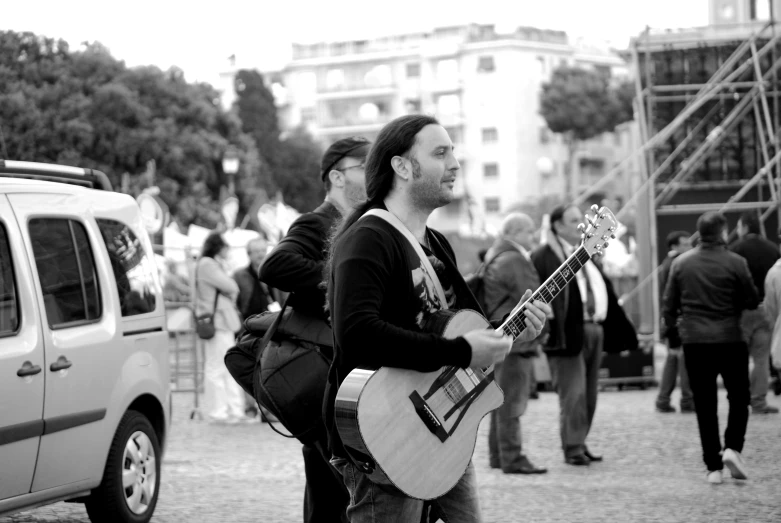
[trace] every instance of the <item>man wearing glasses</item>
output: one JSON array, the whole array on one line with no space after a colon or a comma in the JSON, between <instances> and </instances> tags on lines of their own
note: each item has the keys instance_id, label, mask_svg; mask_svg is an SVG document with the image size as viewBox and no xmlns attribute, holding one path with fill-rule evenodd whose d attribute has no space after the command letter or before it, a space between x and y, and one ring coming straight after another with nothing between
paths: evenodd
<instances>
[{"instance_id":1,"label":"man wearing glasses","mask_svg":"<svg viewBox=\"0 0 781 523\"><path fill-rule=\"evenodd\" d=\"M325 291L318 285L322 282L325 259L325 247L334 223L366 199L364 163L371 144L363 137L352 137L336 141L326 150L321 163L321 177L326 191L325 202L312 211L301 216L292 224L285 237L267 257L260 269L260 280L269 286L291 294L287 304L294 312L324 323L328 320L325 311ZM304 504L304 522L346 522L346 509L349 502L349 496L340 473L330 465L330 453L327 449L327 436L324 424L314 443L303 445L306 482ZM334 354L326 354L331 360Z\"/></svg>"}]
</instances>

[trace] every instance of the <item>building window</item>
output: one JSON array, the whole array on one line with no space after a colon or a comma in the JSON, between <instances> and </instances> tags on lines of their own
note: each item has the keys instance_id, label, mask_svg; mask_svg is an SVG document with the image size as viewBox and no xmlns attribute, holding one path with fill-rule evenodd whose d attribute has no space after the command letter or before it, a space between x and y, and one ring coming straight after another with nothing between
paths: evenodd
<instances>
[{"instance_id":1,"label":"building window","mask_svg":"<svg viewBox=\"0 0 781 523\"><path fill-rule=\"evenodd\" d=\"M539 140L540 144L545 145L549 143L550 141L550 132L547 126L541 126L539 130Z\"/></svg>"},{"instance_id":2,"label":"building window","mask_svg":"<svg viewBox=\"0 0 781 523\"><path fill-rule=\"evenodd\" d=\"M390 66L385 64L381 64L372 68L364 77L365 84L369 87L383 87L391 85L392 81L392 74Z\"/></svg>"},{"instance_id":3,"label":"building window","mask_svg":"<svg viewBox=\"0 0 781 523\"><path fill-rule=\"evenodd\" d=\"M441 82L453 82L458 80L458 63L453 59L447 59L445 60L440 60L437 64L436 70L437 76L437 80Z\"/></svg>"},{"instance_id":4,"label":"building window","mask_svg":"<svg viewBox=\"0 0 781 523\"><path fill-rule=\"evenodd\" d=\"M36 267L38 272L48 324L52 329L76 326L97 321L101 315L101 300L93 253L86 230L82 224L74 220L54 218L37 218L29 221L29 233L32 244Z\"/></svg>"},{"instance_id":5,"label":"building window","mask_svg":"<svg viewBox=\"0 0 781 523\"><path fill-rule=\"evenodd\" d=\"M485 144L492 143L496 143L498 140L498 130L495 128L482 128L482 142Z\"/></svg>"},{"instance_id":6,"label":"building window","mask_svg":"<svg viewBox=\"0 0 781 523\"><path fill-rule=\"evenodd\" d=\"M421 103L420 99L406 99L405 102L405 109L408 114L417 114L421 112Z\"/></svg>"},{"instance_id":7,"label":"building window","mask_svg":"<svg viewBox=\"0 0 781 523\"><path fill-rule=\"evenodd\" d=\"M366 122L373 122L377 120L381 112L379 106L375 103L368 102L360 105L358 112L360 120Z\"/></svg>"},{"instance_id":8,"label":"building window","mask_svg":"<svg viewBox=\"0 0 781 523\"><path fill-rule=\"evenodd\" d=\"M485 209L485 213L496 213L500 212L501 208L500 203L500 197L489 197L484 199Z\"/></svg>"},{"instance_id":9,"label":"building window","mask_svg":"<svg viewBox=\"0 0 781 523\"><path fill-rule=\"evenodd\" d=\"M106 219L96 219L102 237L106 245L119 296L121 313L123 317L148 313L154 311L159 290L154 276L157 269L146 252L143 245L139 239L127 225L117 221Z\"/></svg>"},{"instance_id":10,"label":"building window","mask_svg":"<svg viewBox=\"0 0 781 523\"><path fill-rule=\"evenodd\" d=\"M437 112L441 115L454 116L460 114L461 108L460 99L458 95L453 94L449 95L443 95L437 98Z\"/></svg>"},{"instance_id":11,"label":"building window","mask_svg":"<svg viewBox=\"0 0 781 523\"><path fill-rule=\"evenodd\" d=\"M333 101L327 105L330 115L332 122L338 122L343 121L347 118L348 110L348 104L341 100L339 101Z\"/></svg>"},{"instance_id":12,"label":"building window","mask_svg":"<svg viewBox=\"0 0 781 523\"><path fill-rule=\"evenodd\" d=\"M344 71L341 69L332 69L327 72L326 77L326 86L328 90L335 90L340 89L344 87Z\"/></svg>"},{"instance_id":13,"label":"building window","mask_svg":"<svg viewBox=\"0 0 781 523\"><path fill-rule=\"evenodd\" d=\"M478 58L478 62L477 71L480 72L494 72L495 68L494 56L482 56Z\"/></svg>"},{"instance_id":14,"label":"building window","mask_svg":"<svg viewBox=\"0 0 781 523\"><path fill-rule=\"evenodd\" d=\"M536 60L537 60L540 73L543 75L547 75L548 71L547 69L547 65L545 57L542 56L538 56Z\"/></svg>"},{"instance_id":15,"label":"building window","mask_svg":"<svg viewBox=\"0 0 781 523\"><path fill-rule=\"evenodd\" d=\"M18 330L19 324L19 310L17 292L15 286L15 279L13 267L13 260L8 237L5 226L0 223L0 293L0 336L4 337L15 334Z\"/></svg>"},{"instance_id":16,"label":"building window","mask_svg":"<svg viewBox=\"0 0 781 523\"><path fill-rule=\"evenodd\" d=\"M406 78L419 78L421 74L421 63L406 63Z\"/></svg>"},{"instance_id":17,"label":"building window","mask_svg":"<svg viewBox=\"0 0 781 523\"><path fill-rule=\"evenodd\" d=\"M499 173L499 167L497 163L484 163L483 166L483 172L484 178L493 178L498 177Z\"/></svg>"},{"instance_id":18,"label":"building window","mask_svg":"<svg viewBox=\"0 0 781 523\"><path fill-rule=\"evenodd\" d=\"M301 110L301 123L305 125L310 124L315 122L316 118L315 107L303 107Z\"/></svg>"}]
</instances>

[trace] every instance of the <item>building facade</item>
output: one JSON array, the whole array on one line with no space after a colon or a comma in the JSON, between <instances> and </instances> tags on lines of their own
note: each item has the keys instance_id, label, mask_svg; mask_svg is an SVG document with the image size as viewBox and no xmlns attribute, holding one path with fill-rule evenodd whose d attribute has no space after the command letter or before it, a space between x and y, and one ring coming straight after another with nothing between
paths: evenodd
<instances>
[{"instance_id":1,"label":"building facade","mask_svg":"<svg viewBox=\"0 0 781 523\"><path fill-rule=\"evenodd\" d=\"M564 174L568 153L560 138L549 131L539 112L539 92L553 70L562 65L599 68L617 78L628 74L624 60L611 50L570 43L565 32L522 27L509 34L499 34L492 25L472 25L440 28L428 33L406 34L371 40L294 45L292 61L281 71L266 75L277 100L281 127L287 130L303 124L324 146L346 136L361 135L373 140L384 124L401 115L412 113L434 114L448 130L461 165L456 201L432 215L432 225L444 230L475 234L495 232L504 212L513 205L546 195L563 193ZM621 133L613 133L588 142L577 152L573 176L575 188L593 183L626 155L628 144L621 146Z\"/></svg>"}]
</instances>

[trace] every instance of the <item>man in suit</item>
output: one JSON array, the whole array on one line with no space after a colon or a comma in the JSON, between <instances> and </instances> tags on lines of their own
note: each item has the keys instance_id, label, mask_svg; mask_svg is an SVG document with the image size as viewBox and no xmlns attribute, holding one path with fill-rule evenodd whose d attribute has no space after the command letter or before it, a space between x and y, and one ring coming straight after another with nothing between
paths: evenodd
<instances>
[{"instance_id":1,"label":"man in suit","mask_svg":"<svg viewBox=\"0 0 781 523\"><path fill-rule=\"evenodd\" d=\"M611 284L594 262L590 260L579 271L573 284L567 285L552 303L553 316L550 322L550 334L543 347L548 357L553 385L559 396L560 410L560 432L566 464L585 467L592 462L602 461L602 456L591 453L586 443L596 409L600 365L607 332L611 332L610 351L632 350L637 348L637 339L634 329L619 305ZM547 280L575 250L581 244L581 232L577 229L584 216L578 208L572 205L556 207L550 215L551 233L548 243L541 246L531 255L541 281Z\"/></svg>"},{"instance_id":2,"label":"man in suit","mask_svg":"<svg viewBox=\"0 0 781 523\"><path fill-rule=\"evenodd\" d=\"M516 341L510 352L503 361L495 365L495 374L497 382L504 392L505 400L502 406L491 412L491 423L489 435L490 467L502 469L505 474L544 474L548 469L534 466L522 450L520 418L525 411L530 396L537 342ZM483 281L485 312L489 320L500 320L513 310L527 289L536 289L540 284L539 277L530 257L535 229L533 220L523 213L512 213L503 220L500 236L486 254L487 264Z\"/></svg>"}]
</instances>

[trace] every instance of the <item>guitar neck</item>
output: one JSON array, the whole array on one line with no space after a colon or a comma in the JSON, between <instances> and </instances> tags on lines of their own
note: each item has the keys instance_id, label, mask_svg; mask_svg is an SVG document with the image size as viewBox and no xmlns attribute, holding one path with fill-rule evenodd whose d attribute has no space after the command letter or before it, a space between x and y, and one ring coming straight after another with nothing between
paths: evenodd
<instances>
[{"instance_id":1,"label":"guitar neck","mask_svg":"<svg viewBox=\"0 0 781 523\"><path fill-rule=\"evenodd\" d=\"M525 330L526 326L524 322L525 317L526 303L537 300L550 304L563 289L576 277L576 273L589 261L590 257L585 247L581 246L533 293L529 300L525 303L499 327L507 335L515 339Z\"/></svg>"}]
</instances>

